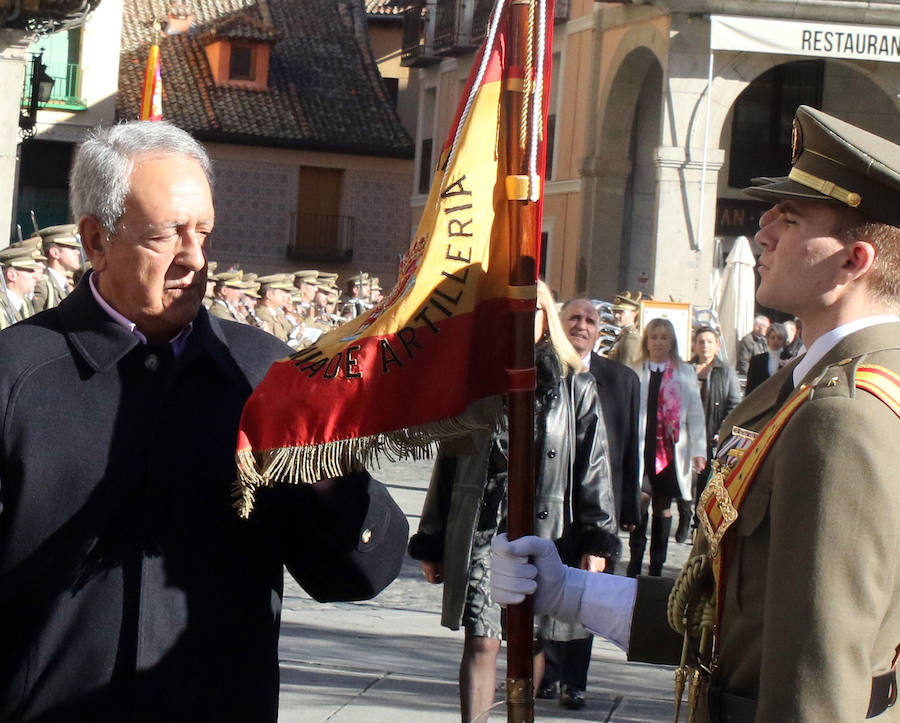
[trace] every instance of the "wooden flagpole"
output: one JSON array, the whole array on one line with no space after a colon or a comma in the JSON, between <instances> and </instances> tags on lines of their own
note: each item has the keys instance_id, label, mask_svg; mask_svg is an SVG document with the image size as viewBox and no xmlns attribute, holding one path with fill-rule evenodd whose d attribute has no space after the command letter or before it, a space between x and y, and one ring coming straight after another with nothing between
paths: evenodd
<instances>
[{"instance_id":1,"label":"wooden flagpole","mask_svg":"<svg viewBox=\"0 0 900 723\"><path fill-rule=\"evenodd\" d=\"M536 298L536 265L539 203L528 199L526 135L520 132L524 121L523 106L529 85L525 81L526 69L532 65L528 60L531 4L536 0L512 0L510 8L509 33L509 70L504 89L504 124L509 176L507 180L510 251L510 267L509 284L513 295L521 299ZM511 540L534 532L535 453L534 448L534 394L536 379L534 351L534 303L513 313L513 342L509 367L512 379L509 401L508 535ZM533 674L533 600L528 596L523 603L509 607L507 614L507 711L509 723L531 723L534 719Z\"/></svg>"}]
</instances>

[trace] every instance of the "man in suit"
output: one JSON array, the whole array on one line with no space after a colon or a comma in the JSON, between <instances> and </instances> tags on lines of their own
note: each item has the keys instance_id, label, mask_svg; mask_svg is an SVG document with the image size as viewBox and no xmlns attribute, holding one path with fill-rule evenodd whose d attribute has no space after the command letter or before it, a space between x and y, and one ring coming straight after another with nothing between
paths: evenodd
<instances>
[{"instance_id":1,"label":"man in suit","mask_svg":"<svg viewBox=\"0 0 900 723\"><path fill-rule=\"evenodd\" d=\"M896 469L900 422L900 146L812 108L801 106L795 116L793 162L789 177L756 179L748 194L775 204L760 217L759 303L801 317L808 351L773 374L724 421L715 474L701 500L702 535L692 553L698 567L677 586L671 599L673 628L698 613L709 649L687 631L688 658L699 658L697 680L706 686L699 697L698 721L825 721L898 720L892 708L897 698L896 664L900 643L900 485ZM554 552L534 537L495 543L494 590L497 601L515 603L538 584L534 610L576 620L627 649L630 659L679 661L682 637L666 631L666 581L565 573ZM523 555L534 555L534 566L524 565Z\"/></svg>"},{"instance_id":2,"label":"man in suit","mask_svg":"<svg viewBox=\"0 0 900 723\"><path fill-rule=\"evenodd\" d=\"M627 366L600 356L593 351L600 334L600 316L588 299L577 298L569 301L561 308L560 317L567 336L596 381L609 444L609 455L617 517L620 527L631 530L639 521L638 446L639 379L636 373ZM592 637L563 642L549 641L544 642L550 676L546 672L540 692L550 698L553 694L553 678L558 675L560 684L559 699L563 706L573 709L582 708L585 703L584 695L592 645ZM605 571L611 574L615 569L615 561L611 560L607 563Z\"/></svg>"},{"instance_id":3,"label":"man in suit","mask_svg":"<svg viewBox=\"0 0 900 723\"><path fill-rule=\"evenodd\" d=\"M205 291L207 239L215 222L208 154L189 134L164 122L131 122L96 131L79 147L70 180L71 206L93 271L58 305L0 332L0 407L3 419L0 457L0 721L227 721L260 723L277 721L279 620L285 566L314 599L363 599L379 592L399 571L408 534L407 522L382 485L363 472L302 485L278 484L244 521L233 508L232 489L237 473L234 453L242 407L273 361L291 352L285 344L251 326L214 318L200 305Z\"/></svg>"},{"instance_id":4,"label":"man in suit","mask_svg":"<svg viewBox=\"0 0 900 723\"><path fill-rule=\"evenodd\" d=\"M766 352L766 333L771 321L766 315L758 315L754 318L752 331L743 337L740 341L738 347L737 359L735 365L737 373L746 375L748 371L748 366L752 356Z\"/></svg>"}]
</instances>

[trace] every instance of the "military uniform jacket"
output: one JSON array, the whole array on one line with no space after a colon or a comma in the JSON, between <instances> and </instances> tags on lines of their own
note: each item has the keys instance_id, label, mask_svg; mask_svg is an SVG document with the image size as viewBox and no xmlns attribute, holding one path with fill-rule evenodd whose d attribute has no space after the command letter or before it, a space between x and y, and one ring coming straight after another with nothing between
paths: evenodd
<instances>
[{"instance_id":1,"label":"military uniform jacket","mask_svg":"<svg viewBox=\"0 0 900 723\"><path fill-rule=\"evenodd\" d=\"M256 313L258 318L269 326L268 330L283 342L287 342L290 335L290 330L284 317L280 310L274 310L262 304L258 304L256 308Z\"/></svg>"},{"instance_id":2,"label":"military uniform jacket","mask_svg":"<svg viewBox=\"0 0 900 723\"><path fill-rule=\"evenodd\" d=\"M48 270L43 276L36 286L34 292L33 306L35 311L40 311L57 306L63 298L68 295L68 287L62 289L57 285L55 277Z\"/></svg>"},{"instance_id":3,"label":"military uniform jacket","mask_svg":"<svg viewBox=\"0 0 900 723\"><path fill-rule=\"evenodd\" d=\"M880 400L854 386L854 371L860 363L881 365L900 373L900 324L891 322L858 331L841 340L803 379L815 385L811 398L790 418L761 466L736 520L726 535L726 580L717 681L726 691L758 700L756 721L864 721L867 712L872 676L889 671L900 639L900 419ZM665 597L660 579L639 578L629 654L632 659L676 662L681 643L672 632L665 634ZM771 419L783 401L795 361L768 379L724 421L720 435L724 441L734 425L758 431ZM900 720L896 706L885 711L877 720Z\"/></svg>"},{"instance_id":4,"label":"military uniform jacket","mask_svg":"<svg viewBox=\"0 0 900 723\"><path fill-rule=\"evenodd\" d=\"M215 299L209 309L209 314L219 319L241 323L246 323L244 319L240 316L234 308L221 299Z\"/></svg>"},{"instance_id":5,"label":"military uniform jacket","mask_svg":"<svg viewBox=\"0 0 900 723\"><path fill-rule=\"evenodd\" d=\"M314 599L361 599L374 595L394 577L402 561L408 530L405 519L382 486L364 473L308 485L281 485L261 492L250 520L241 520L232 508L231 490L235 477L234 449L242 406L271 363L291 351L273 337L251 327L213 319L201 308L177 359L168 344L147 346L104 313L84 282L59 305L0 333L0 505L0 721L276 721L279 684L277 646L284 565Z\"/></svg>"},{"instance_id":6,"label":"military uniform jacket","mask_svg":"<svg viewBox=\"0 0 900 723\"><path fill-rule=\"evenodd\" d=\"M641 334L634 325L629 325L621 331L608 355L608 358L631 367L639 366L641 357Z\"/></svg>"}]
</instances>

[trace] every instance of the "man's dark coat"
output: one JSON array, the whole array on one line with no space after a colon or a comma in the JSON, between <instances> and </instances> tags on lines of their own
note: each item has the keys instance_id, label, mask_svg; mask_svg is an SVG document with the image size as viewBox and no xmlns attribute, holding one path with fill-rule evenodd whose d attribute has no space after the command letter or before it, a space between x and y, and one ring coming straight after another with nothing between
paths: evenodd
<instances>
[{"instance_id":1,"label":"man's dark coat","mask_svg":"<svg viewBox=\"0 0 900 723\"><path fill-rule=\"evenodd\" d=\"M283 566L318 600L359 599L375 595L398 573L407 537L406 520L380 484L364 473L307 486L281 486L260 492L258 507L247 522L238 518L231 505L236 433L243 404L272 361L291 351L270 335L247 326L214 319L201 307L182 353L174 358L170 345L143 345L99 307L85 281L59 306L0 332L0 721L275 721L279 681L277 650Z\"/></svg>"},{"instance_id":2,"label":"man's dark coat","mask_svg":"<svg viewBox=\"0 0 900 723\"><path fill-rule=\"evenodd\" d=\"M617 509L617 515L620 525L631 525L639 522L638 439L639 393L639 378L633 370L623 364L601 357L592 351L589 370L595 378L607 432L614 492Z\"/></svg>"}]
</instances>

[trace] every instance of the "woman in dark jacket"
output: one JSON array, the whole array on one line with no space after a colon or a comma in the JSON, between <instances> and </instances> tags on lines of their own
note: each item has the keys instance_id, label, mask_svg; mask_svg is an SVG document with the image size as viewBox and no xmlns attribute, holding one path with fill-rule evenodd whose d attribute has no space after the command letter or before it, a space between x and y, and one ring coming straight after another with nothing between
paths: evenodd
<instances>
[{"instance_id":1,"label":"woman in dark jacket","mask_svg":"<svg viewBox=\"0 0 900 723\"><path fill-rule=\"evenodd\" d=\"M421 561L427 581L444 584L441 624L451 629L465 628L464 650L460 668L460 700L463 721L483 720L494 699L496 662L501 636L500 608L490 598L490 541L498 529L505 529L506 433L482 434L441 446L417 532L409 543L410 556ZM599 572L618 551L617 525L610 475L606 435L595 382L565 336L548 289L540 283L538 297L536 362L538 378L535 400L535 453L538 460L535 503L535 534L557 541L562 557L574 565ZM564 624L547 617L537 619L538 639L565 640L588 637L583 627ZM541 680L541 660L537 661L534 680Z\"/></svg>"},{"instance_id":2,"label":"woman in dark jacket","mask_svg":"<svg viewBox=\"0 0 900 723\"><path fill-rule=\"evenodd\" d=\"M772 323L767 331L766 336L768 348L766 352L751 357L748 367L745 389L745 393L749 395L754 389L767 379L784 364L783 353L787 338L787 331L782 323Z\"/></svg>"},{"instance_id":3,"label":"woman in dark jacket","mask_svg":"<svg viewBox=\"0 0 900 723\"><path fill-rule=\"evenodd\" d=\"M706 485L718 442L719 429L723 421L739 403L742 397L740 383L734 368L722 362L719 356L720 342L717 333L712 327L704 326L697 329L694 338L694 366L700 389L700 395L705 417L707 442L707 465L697 476L695 496L695 506Z\"/></svg>"}]
</instances>

